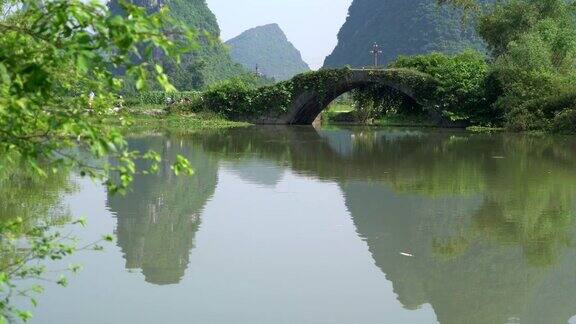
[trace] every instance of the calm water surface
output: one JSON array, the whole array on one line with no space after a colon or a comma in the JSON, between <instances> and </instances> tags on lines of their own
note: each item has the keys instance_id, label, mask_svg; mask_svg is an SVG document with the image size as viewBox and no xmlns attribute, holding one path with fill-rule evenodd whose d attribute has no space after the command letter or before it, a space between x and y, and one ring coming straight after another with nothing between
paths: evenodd
<instances>
[{"instance_id":1,"label":"calm water surface","mask_svg":"<svg viewBox=\"0 0 576 324\"><path fill-rule=\"evenodd\" d=\"M61 196L73 215L88 217L89 227L74 232L87 243L105 233L115 233L118 241L103 252L79 253L70 261L83 264L84 270L70 280L69 288L47 287L31 323L473 323L576 323L576 137L539 137L507 134L483 135L452 131L405 129L329 129L260 127L200 134L158 134L134 136L129 142L134 149L159 151L168 162L179 153L189 157L197 173L193 178L173 177L167 162L156 176L136 178L132 192L124 197L108 195L105 188L88 180L72 177L73 189Z\"/></svg>"}]
</instances>

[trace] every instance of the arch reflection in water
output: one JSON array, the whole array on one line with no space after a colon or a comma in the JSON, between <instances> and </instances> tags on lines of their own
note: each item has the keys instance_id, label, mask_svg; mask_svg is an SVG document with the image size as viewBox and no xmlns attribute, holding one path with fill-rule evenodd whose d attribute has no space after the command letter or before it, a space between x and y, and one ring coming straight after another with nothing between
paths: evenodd
<instances>
[{"instance_id":1,"label":"arch reflection in water","mask_svg":"<svg viewBox=\"0 0 576 324\"><path fill-rule=\"evenodd\" d=\"M409 310L427 303L433 305L440 323L504 323L513 318L519 318L524 323L565 323L576 311L576 296L568 292L576 290L576 255L573 247L576 185L576 141L565 137L541 138L517 135L480 135L461 132L352 129L315 132L312 128L238 130L216 137L204 137L205 147L224 158L242 155L273 161L288 166L297 173L339 183L346 197L346 203L360 236L365 239L377 265L393 284L399 300ZM411 251L415 258L402 257L400 251Z\"/></svg>"},{"instance_id":2,"label":"arch reflection in water","mask_svg":"<svg viewBox=\"0 0 576 324\"><path fill-rule=\"evenodd\" d=\"M146 281L157 285L174 284L180 282L188 265L190 252L193 247L194 236L200 225L201 220L200 215L207 201L213 194L216 187L218 166L215 160L204 154L200 148L177 137L148 136L140 138L133 138L128 141L131 149L146 151L151 149L161 154L162 162L158 174L146 176L139 175L135 176L132 190L124 196L109 195L108 200L109 207L117 218L117 230L118 244L124 254L127 269L141 269ZM193 165L196 172L195 177L176 177L170 168L178 154L186 156ZM139 168L146 166L140 163Z\"/></svg>"}]
</instances>

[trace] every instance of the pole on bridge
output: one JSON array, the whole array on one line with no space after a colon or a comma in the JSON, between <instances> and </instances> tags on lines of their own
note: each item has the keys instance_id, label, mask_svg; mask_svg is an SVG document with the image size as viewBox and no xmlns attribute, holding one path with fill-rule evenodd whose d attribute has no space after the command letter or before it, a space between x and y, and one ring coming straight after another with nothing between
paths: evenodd
<instances>
[{"instance_id":1,"label":"pole on bridge","mask_svg":"<svg viewBox=\"0 0 576 324\"><path fill-rule=\"evenodd\" d=\"M375 42L373 45L372 49L370 52L374 57L374 67L378 67L379 59L379 55L383 53L383 52L384 51L380 50L379 45Z\"/></svg>"}]
</instances>

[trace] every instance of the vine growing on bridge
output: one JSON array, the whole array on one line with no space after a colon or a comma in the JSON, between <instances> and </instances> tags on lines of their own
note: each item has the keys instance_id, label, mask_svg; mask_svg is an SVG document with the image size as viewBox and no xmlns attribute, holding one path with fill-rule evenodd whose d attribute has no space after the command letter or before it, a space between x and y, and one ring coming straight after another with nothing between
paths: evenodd
<instances>
[{"instance_id":1,"label":"vine growing on bridge","mask_svg":"<svg viewBox=\"0 0 576 324\"><path fill-rule=\"evenodd\" d=\"M335 85L352 77L354 70L343 68L344 69L326 70L304 73L296 76L292 79L269 86L257 88L251 87L237 79L228 80L209 87L198 99L190 105L190 110L195 112L205 110L215 111L233 119L267 117L276 117L287 113L293 103L299 95L308 92L312 92L321 104L327 104L334 98ZM367 71L370 81L377 85L380 81L391 82L412 89L414 95L421 99L420 103L431 103L437 83L435 79L429 75L413 69L396 68L391 69Z\"/></svg>"},{"instance_id":2,"label":"vine growing on bridge","mask_svg":"<svg viewBox=\"0 0 576 324\"><path fill-rule=\"evenodd\" d=\"M421 115L425 113L421 107L414 105L412 100L407 100L406 95L395 89L381 85L370 85L356 89L352 91L352 99L354 103L354 110L349 118L356 122L365 123L377 118L387 115Z\"/></svg>"}]
</instances>

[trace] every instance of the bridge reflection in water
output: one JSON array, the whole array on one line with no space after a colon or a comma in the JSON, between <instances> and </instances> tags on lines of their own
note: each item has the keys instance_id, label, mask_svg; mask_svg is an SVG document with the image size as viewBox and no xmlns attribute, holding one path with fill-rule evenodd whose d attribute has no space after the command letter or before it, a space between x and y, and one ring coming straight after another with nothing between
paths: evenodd
<instances>
[{"instance_id":1,"label":"bridge reflection in water","mask_svg":"<svg viewBox=\"0 0 576 324\"><path fill-rule=\"evenodd\" d=\"M156 149L169 161L183 151L197 170L195 179L177 178L170 175L169 164L164 164L159 176L136 179L133 193L123 198L109 197L109 205L118 217L117 233L119 245L124 253L127 268L140 268L149 282L162 285L180 283L190 262L190 252L194 246L194 236L199 227L203 209L218 185L218 168L223 165L248 182L273 189L287 171L307 177L337 183L344 194L345 202L360 238L365 240L375 263L393 285L398 300L406 309L416 309L425 304L431 304L440 323L504 323L516 317L527 323L565 323L576 313L576 252L574 248L576 195L576 140L564 137L542 138L511 134L483 135L454 131L356 128L318 131L308 127L260 127L189 135L146 136L132 139L129 143L135 148ZM414 257L401 256L400 251L409 251Z\"/></svg>"}]
</instances>

